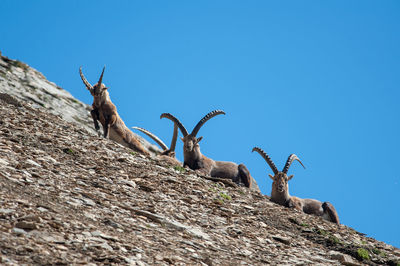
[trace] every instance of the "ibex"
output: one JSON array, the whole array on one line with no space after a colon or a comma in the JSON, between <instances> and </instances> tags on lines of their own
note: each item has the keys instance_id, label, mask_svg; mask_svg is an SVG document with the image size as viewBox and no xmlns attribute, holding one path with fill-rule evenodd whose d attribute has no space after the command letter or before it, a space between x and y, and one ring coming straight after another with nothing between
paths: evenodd
<instances>
[{"instance_id":1,"label":"ibex","mask_svg":"<svg viewBox=\"0 0 400 266\"><path fill-rule=\"evenodd\" d=\"M98 82L93 86L87 81L82 72L82 68L80 66L79 72L82 80L86 87L94 98L91 114L94 122L95 129L99 130L98 120L102 124L104 136L106 138L108 137L122 145L144 154L149 155L148 151L144 148L132 131L129 130L118 114L116 106L111 102L107 88L102 82L105 69L104 67Z\"/></svg>"},{"instance_id":2,"label":"ibex","mask_svg":"<svg viewBox=\"0 0 400 266\"><path fill-rule=\"evenodd\" d=\"M170 146L170 148L168 148L166 144L162 141L157 136L150 132L145 129L138 127L132 127L132 128L140 131L145 134L151 138L161 147L163 151L160 155L160 159L167 162L172 165L181 166L182 164L176 158L175 150L177 138L178 136L178 126L174 123L173 135Z\"/></svg>"},{"instance_id":3,"label":"ibex","mask_svg":"<svg viewBox=\"0 0 400 266\"><path fill-rule=\"evenodd\" d=\"M251 176L247 168L244 164L237 165L236 163L230 162L215 161L205 156L201 153L199 143L202 139L202 137L197 138L196 136L200 129L207 121L216 116L221 114L225 114L225 112L221 110L216 110L209 113L201 119L190 134L188 133L186 129L178 119L169 113L163 113L159 118L167 118L173 121L180 129L183 135L181 139L183 142L184 162L183 167L187 166L193 170L198 171L202 174L212 176L210 177L228 178L237 184L241 184L254 190L259 191L258 185Z\"/></svg>"},{"instance_id":4,"label":"ibex","mask_svg":"<svg viewBox=\"0 0 400 266\"><path fill-rule=\"evenodd\" d=\"M286 164L281 172L277 170L277 168L269 156L261 149L255 146L252 151L258 152L265 160L273 171L274 176L269 174L269 176L273 181L271 195L271 201L284 206L297 209L305 213L323 217L326 220L339 224L339 219L336 211L333 205L328 202L323 203L317 200L313 199L302 199L294 196L290 196L289 192L288 181L292 179L293 175L288 176L287 173L293 161L296 160L305 168L303 164L300 160L295 154L291 154L288 158Z\"/></svg>"}]
</instances>

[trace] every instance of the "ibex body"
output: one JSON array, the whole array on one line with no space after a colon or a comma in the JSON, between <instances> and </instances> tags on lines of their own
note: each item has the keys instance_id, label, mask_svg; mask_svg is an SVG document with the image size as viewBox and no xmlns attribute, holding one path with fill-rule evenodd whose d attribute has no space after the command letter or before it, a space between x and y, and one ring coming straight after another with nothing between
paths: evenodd
<instances>
[{"instance_id":1,"label":"ibex body","mask_svg":"<svg viewBox=\"0 0 400 266\"><path fill-rule=\"evenodd\" d=\"M170 148L168 148L166 144L160 139L157 136L150 132L145 129L138 127L131 127L138 130L145 134L151 138L161 147L163 151L159 156L160 160L161 160L175 166L181 166L182 164L181 162L176 159L176 155L175 150L178 133L178 128L176 124L174 124L173 135L171 142Z\"/></svg>"},{"instance_id":2,"label":"ibex body","mask_svg":"<svg viewBox=\"0 0 400 266\"><path fill-rule=\"evenodd\" d=\"M274 176L270 175L269 176L273 181L271 195L271 201L284 206L297 209L305 213L314 215L321 216L326 220L339 224L339 219L336 211L332 204L328 202L323 203L317 200L313 199L304 199L293 196L290 196L289 192L288 181L292 179L293 175L288 176L287 173L293 161L296 160L304 167L304 166L300 160L295 154L291 154L288 159L282 171L278 171L277 168L269 156L261 149L257 147L253 147L253 152L256 151L264 158L271 168L274 173Z\"/></svg>"},{"instance_id":3,"label":"ibex body","mask_svg":"<svg viewBox=\"0 0 400 266\"><path fill-rule=\"evenodd\" d=\"M99 130L98 120L102 124L104 137L109 138L121 144L122 145L144 154L149 155L148 151L143 146L134 134L128 129L123 121L118 114L116 106L112 103L106 86L102 82L102 80L105 68L104 67L98 82L93 86L87 81L82 72L81 67L79 70L81 78L86 87L94 98L91 114L94 122L95 129Z\"/></svg>"},{"instance_id":4,"label":"ibex body","mask_svg":"<svg viewBox=\"0 0 400 266\"><path fill-rule=\"evenodd\" d=\"M191 169L199 172L199 173L213 177L225 178L230 179L237 184L241 184L254 190L259 191L257 183L251 176L247 168L244 164L238 164L231 162L215 161L205 156L201 153L199 143L202 139L202 137L197 138L196 136L201 127L210 119L221 114L226 114L220 110L216 110L209 113L201 119L190 134L188 133L186 129L178 119L169 113L163 113L160 118L167 118L173 121L179 128L183 134L183 138L181 138L184 144L183 146L184 160L184 166L187 166Z\"/></svg>"}]
</instances>

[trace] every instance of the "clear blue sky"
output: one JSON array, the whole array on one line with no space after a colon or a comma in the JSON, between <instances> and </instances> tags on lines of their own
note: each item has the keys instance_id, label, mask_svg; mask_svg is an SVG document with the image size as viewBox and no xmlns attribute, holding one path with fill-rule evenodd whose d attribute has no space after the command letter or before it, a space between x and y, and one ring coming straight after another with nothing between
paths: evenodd
<instances>
[{"instance_id":1,"label":"clear blue sky","mask_svg":"<svg viewBox=\"0 0 400 266\"><path fill-rule=\"evenodd\" d=\"M177 116L189 130L208 112L215 109L222 109L228 114L211 119L200 131L202 153L214 159L245 163L265 194L270 194L271 182L267 174L273 172L259 155L251 152L252 147L259 146L271 156L278 168L282 168L289 154L296 153L306 166L305 171L295 162L288 173L296 175L290 182L291 195L329 201L336 207L342 223L375 238L400 247L400 171L398 167L400 143L399 107L400 61L400 1L394 1L114 1L34 1L2 0L0 4L0 50L6 56L23 61L42 72L47 78L70 92L85 103L91 104L92 98L80 80L78 69L81 64L88 80L93 83L97 81L103 65L107 66L103 82L108 86L111 97L127 126L141 126L159 135L168 144L172 134L172 124L168 119L159 120L160 113L169 112ZM182 160L182 144L180 140L177 147L178 158Z\"/></svg>"}]
</instances>

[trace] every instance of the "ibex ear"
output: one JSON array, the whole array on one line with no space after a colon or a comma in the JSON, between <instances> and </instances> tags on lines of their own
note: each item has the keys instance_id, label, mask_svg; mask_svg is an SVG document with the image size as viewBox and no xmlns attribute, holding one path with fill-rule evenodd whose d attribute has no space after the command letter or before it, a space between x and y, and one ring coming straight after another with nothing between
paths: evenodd
<instances>
[{"instance_id":1,"label":"ibex ear","mask_svg":"<svg viewBox=\"0 0 400 266\"><path fill-rule=\"evenodd\" d=\"M294 176L295 175L290 175L289 177L288 175L287 181L291 180Z\"/></svg>"},{"instance_id":2,"label":"ibex ear","mask_svg":"<svg viewBox=\"0 0 400 266\"><path fill-rule=\"evenodd\" d=\"M198 138L197 139L196 143L199 143L202 139L203 137L202 136Z\"/></svg>"},{"instance_id":3,"label":"ibex ear","mask_svg":"<svg viewBox=\"0 0 400 266\"><path fill-rule=\"evenodd\" d=\"M274 178L270 173L269 176L273 181L274 179Z\"/></svg>"}]
</instances>

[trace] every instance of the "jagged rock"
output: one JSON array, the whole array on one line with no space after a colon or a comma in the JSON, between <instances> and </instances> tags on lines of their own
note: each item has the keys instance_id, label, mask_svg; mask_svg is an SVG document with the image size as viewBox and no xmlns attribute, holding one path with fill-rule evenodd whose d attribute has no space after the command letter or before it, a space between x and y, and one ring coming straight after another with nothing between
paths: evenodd
<instances>
[{"instance_id":1,"label":"jagged rock","mask_svg":"<svg viewBox=\"0 0 400 266\"><path fill-rule=\"evenodd\" d=\"M353 266L357 266L361 264L356 262L349 256L350 255L339 253L341 252L334 251L330 251L328 254L330 255L332 259L338 260L340 262L344 265Z\"/></svg>"},{"instance_id":2,"label":"jagged rock","mask_svg":"<svg viewBox=\"0 0 400 266\"><path fill-rule=\"evenodd\" d=\"M37 225L35 223L31 222L23 221L18 222L15 226L17 227L17 228L30 230L37 229Z\"/></svg>"},{"instance_id":3,"label":"jagged rock","mask_svg":"<svg viewBox=\"0 0 400 266\"><path fill-rule=\"evenodd\" d=\"M272 236L272 238L276 240L285 244L290 245L290 239L285 237L279 236Z\"/></svg>"}]
</instances>

